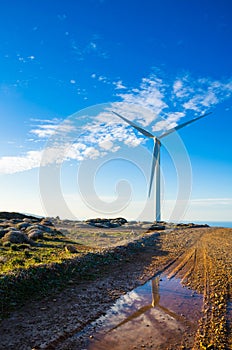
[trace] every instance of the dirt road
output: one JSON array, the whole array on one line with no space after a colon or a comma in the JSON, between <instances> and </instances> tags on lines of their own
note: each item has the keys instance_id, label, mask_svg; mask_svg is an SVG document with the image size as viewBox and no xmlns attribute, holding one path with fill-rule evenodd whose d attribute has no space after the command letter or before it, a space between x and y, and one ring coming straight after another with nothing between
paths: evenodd
<instances>
[{"instance_id":1,"label":"dirt road","mask_svg":"<svg viewBox=\"0 0 232 350\"><path fill-rule=\"evenodd\" d=\"M104 264L94 267L92 271L88 271L89 280L70 280L66 289L45 299L30 301L20 310L13 312L8 319L3 320L0 325L0 349L58 349L84 349L83 340L76 336L85 326L107 311L108 309L119 296L140 285L159 272L164 271L170 278L176 276L182 279L183 284L203 294L202 316L199 320L194 333L187 328L179 334L179 338L165 345L162 349L232 349L231 309L232 253L232 229L214 228L206 228L202 229L191 229L175 230L152 235L138 247L129 245L121 256L110 265ZM150 344L142 347L157 349ZM117 249L113 254L117 254Z\"/></svg>"}]
</instances>

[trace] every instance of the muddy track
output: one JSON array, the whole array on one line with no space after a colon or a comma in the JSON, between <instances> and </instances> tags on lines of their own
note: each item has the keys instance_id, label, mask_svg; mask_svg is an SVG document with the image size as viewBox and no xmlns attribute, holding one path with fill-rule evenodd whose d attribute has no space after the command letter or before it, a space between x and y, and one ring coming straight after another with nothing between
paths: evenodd
<instances>
[{"instance_id":1,"label":"muddy track","mask_svg":"<svg viewBox=\"0 0 232 350\"><path fill-rule=\"evenodd\" d=\"M71 280L64 291L44 299L31 301L20 310L16 311L7 319L3 320L0 326L0 349L12 350L16 348L22 350L36 349L77 350L83 348L74 335L85 327L89 323L105 312L119 296L145 282L158 273L165 270L170 277L175 276L180 277L185 285L203 294L204 298L202 309L203 313L194 334L183 333L179 342L173 343L170 339L170 344L162 349L231 349L231 314L228 307L231 300L232 260L231 256L232 246L231 239L232 229L186 229L161 234L153 239L148 240L149 244L145 244L131 254L129 249L128 253L110 266L98 266L98 271L91 271L89 281Z\"/></svg>"},{"instance_id":2,"label":"muddy track","mask_svg":"<svg viewBox=\"0 0 232 350\"><path fill-rule=\"evenodd\" d=\"M169 278L176 276L182 278L182 283L203 294L203 316L199 321L198 331L195 338L194 349L232 349L231 342L231 319L232 315L231 310L231 257L229 245L231 248L230 237L225 234L230 232L223 229L214 230L212 229L201 235L197 241L167 269Z\"/></svg>"}]
</instances>

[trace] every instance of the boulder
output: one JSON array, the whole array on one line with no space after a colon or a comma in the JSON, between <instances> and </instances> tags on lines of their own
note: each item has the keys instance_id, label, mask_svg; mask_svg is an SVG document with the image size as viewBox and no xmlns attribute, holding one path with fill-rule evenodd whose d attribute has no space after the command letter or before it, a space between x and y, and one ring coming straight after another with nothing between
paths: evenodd
<instances>
[{"instance_id":1,"label":"boulder","mask_svg":"<svg viewBox=\"0 0 232 350\"><path fill-rule=\"evenodd\" d=\"M48 226L43 225L39 226L41 227L41 230L51 235L52 236L54 236L58 234L58 232L53 226L52 228Z\"/></svg>"},{"instance_id":2,"label":"boulder","mask_svg":"<svg viewBox=\"0 0 232 350\"><path fill-rule=\"evenodd\" d=\"M119 217L120 218L110 219L101 218L91 219L87 220L86 223L92 226L94 226L100 228L112 228L121 226L126 223L127 223L127 220L123 218Z\"/></svg>"},{"instance_id":3,"label":"boulder","mask_svg":"<svg viewBox=\"0 0 232 350\"><path fill-rule=\"evenodd\" d=\"M57 234L62 234L61 232L57 230L53 227L51 227L39 224L35 224L30 226L26 229L26 233L29 235L30 232L36 230L43 231L41 232L46 233L52 236L59 235Z\"/></svg>"},{"instance_id":4,"label":"boulder","mask_svg":"<svg viewBox=\"0 0 232 350\"><path fill-rule=\"evenodd\" d=\"M10 226L5 229L7 232L12 231L19 231L19 229L13 226Z\"/></svg>"},{"instance_id":5,"label":"boulder","mask_svg":"<svg viewBox=\"0 0 232 350\"><path fill-rule=\"evenodd\" d=\"M115 227L119 227L122 225L120 223L116 222L109 222L110 227L114 228Z\"/></svg>"},{"instance_id":6,"label":"boulder","mask_svg":"<svg viewBox=\"0 0 232 350\"><path fill-rule=\"evenodd\" d=\"M33 240L42 239L43 237L43 231L34 229L34 230L29 231L28 236L29 239Z\"/></svg>"},{"instance_id":7,"label":"boulder","mask_svg":"<svg viewBox=\"0 0 232 350\"><path fill-rule=\"evenodd\" d=\"M9 222L5 221L0 223L0 228L7 228L12 226Z\"/></svg>"},{"instance_id":8,"label":"boulder","mask_svg":"<svg viewBox=\"0 0 232 350\"><path fill-rule=\"evenodd\" d=\"M16 224L16 228L20 230L24 230L31 226L32 226L32 224L28 222L23 222L25 221L21 222L18 222L20 223Z\"/></svg>"},{"instance_id":9,"label":"boulder","mask_svg":"<svg viewBox=\"0 0 232 350\"><path fill-rule=\"evenodd\" d=\"M114 222L120 224L120 226L128 222L127 221L125 218L120 217L118 218L109 220L114 223Z\"/></svg>"},{"instance_id":10,"label":"boulder","mask_svg":"<svg viewBox=\"0 0 232 350\"><path fill-rule=\"evenodd\" d=\"M75 246L73 245L66 245L65 247L65 251L68 252L73 253L77 253L78 252Z\"/></svg>"},{"instance_id":11,"label":"boulder","mask_svg":"<svg viewBox=\"0 0 232 350\"><path fill-rule=\"evenodd\" d=\"M5 230L0 228L0 238L1 240L2 236L3 238L6 233L6 231Z\"/></svg>"},{"instance_id":12,"label":"boulder","mask_svg":"<svg viewBox=\"0 0 232 350\"><path fill-rule=\"evenodd\" d=\"M8 242L17 244L24 243L29 243L29 238L25 234L20 231L16 231L12 230L7 233L6 233L2 239L3 242Z\"/></svg>"},{"instance_id":13,"label":"boulder","mask_svg":"<svg viewBox=\"0 0 232 350\"><path fill-rule=\"evenodd\" d=\"M40 223L41 225L50 226L54 226L51 220L49 219L45 219L45 218L41 220Z\"/></svg>"},{"instance_id":14,"label":"boulder","mask_svg":"<svg viewBox=\"0 0 232 350\"><path fill-rule=\"evenodd\" d=\"M165 230L165 226L163 225L154 224L150 225L150 227L148 228L148 232L152 231L156 231Z\"/></svg>"}]
</instances>

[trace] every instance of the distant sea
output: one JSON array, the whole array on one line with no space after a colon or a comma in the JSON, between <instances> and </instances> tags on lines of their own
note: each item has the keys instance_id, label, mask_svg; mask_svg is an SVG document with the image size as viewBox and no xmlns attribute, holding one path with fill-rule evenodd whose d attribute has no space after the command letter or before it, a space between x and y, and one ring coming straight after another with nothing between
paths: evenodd
<instances>
[{"instance_id":1,"label":"distant sea","mask_svg":"<svg viewBox=\"0 0 232 350\"><path fill-rule=\"evenodd\" d=\"M231 222L227 222L219 221L221 222L211 221L204 221L206 222L200 221L193 221L194 223L199 224L208 224L209 226L224 227L228 228L232 228L232 220Z\"/></svg>"}]
</instances>

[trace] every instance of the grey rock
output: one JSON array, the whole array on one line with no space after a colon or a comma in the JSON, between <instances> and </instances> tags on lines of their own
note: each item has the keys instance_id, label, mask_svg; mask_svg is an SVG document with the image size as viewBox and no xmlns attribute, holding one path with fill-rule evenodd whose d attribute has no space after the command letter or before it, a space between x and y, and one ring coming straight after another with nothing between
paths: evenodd
<instances>
[{"instance_id":1,"label":"grey rock","mask_svg":"<svg viewBox=\"0 0 232 350\"><path fill-rule=\"evenodd\" d=\"M0 229L0 240L3 236L4 238L5 233L6 233L4 229Z\"/></svg>"},{"instance_id":2,"label":"grey rock","mask_svg":"<svg viewBox=\"0 0 232 350\"><path fill-rule=\"evenodd\" d=\"M1 223L0 224L0 228L4 228L4 229L13 226L11 224L5 221Z\"/></svg>"},{"instance_id":3,"label":"grey rock","mask_svg":"<svg viewBox=\"0 0 232 350\"><path fill-rule=\"evenodd\" d=\"M41 225L50 226L54 226L51 220L49 219L42 219L40 222Z\"/></svg>"},{"instance_id":4,"label":"grey rock","mask_svg":"<svg viewBox=\"0 0 232 350\"><path fill-rule=\"evenodd\" d=\"M77 253L77 250L75 246L73 245L66 245L65 248L66 251L72 253Z\"/></svg>"},{"instance_id":5,"label":"grey rock","mask_svg":"<svg viewBox=\"0 0 232 350\"><path fill-rule=\"evenodd\" d=\"M156 231L165 230L165 226L164 225L152 224L154 225L150 225L150 228L149 226L148 231Z\"/></svg>"},{"instance_id":6,"label":"grey rock","mask_svg":"<svg viewBox=\"0 0 232 350\"><path fill-rule=\"evenodd\" d=\"M58 233L55 229L48 226L43 225L39 226L42 228L40 229L47 233L53 236L57 234Z\"/></svg>"},{"instance_id":7,"label":"grey rock","mask_svg":"<svg viewBox=\"0 0 232 350\"><path fill-rule=\"evenodd\" d=\"M19 231L18 228L17 228L13 226L8 226L10 227L6 228L7 232L12 231Z\"/></svg>"},{"instance_id":8,"label":"grey rock","mask_svg":"<svg viewBox=\"0 0 232 350\"><path fill-rule=\"evenodd\" d=\"M29 243L29 239L28 239L27 235L26 235L20 231L19 231L12 230L7 233L6 233L2 239L3 242L8 242L17 244L18 243Z\"/></svg>"},{"instance_id":9,"label":"grey rock","mask_svg":"<svg viewBox=\"0 0 232 350\"><path fill-rule=\"evenodd\" d=\"M30 226L31 226L31 223L27 222L21 222L17 224L16 223L16 228L20 230L24 230Z\"/></svg>"},{"instance_id":10,"label":"grey rock","mask_svg":"<svg viewBox=\"0 0 232 350\"><path fill-rule=\"evenodd\" d=\"M43 237L43 231L35 229L30 231L29 230L28 237L29 239L33 240L42 239Z\"/></svg>"},{"instance_id":11,"label":"grey rock","mask_svg":"<svg viewBox=\"0 0 232 350\"><path fill-rule=\"evenodd\" d=\"M119 217L121 218L109 219L104 219L106 218L100 219L102 218L91 219L87 220L86 223L92 226L94 226L100 228L110 228L122 226L123 224L127 223L127 220L123 218Z\"/></svg>"},{"instance_id":12,"label":"grey rock","mask_svg":"<svg viewBox=\"0 0 232 350\"><path fill-rule=\"evenodd\" d=\"M52 236L54 236L59 234L61 233L54 228L51 228L51 227L39 224L35 224L30 226L26 229L26 233L29 235L30 232L36 230L43 231L41 232L46 233Z\"/></svg>"}]
</instances>

